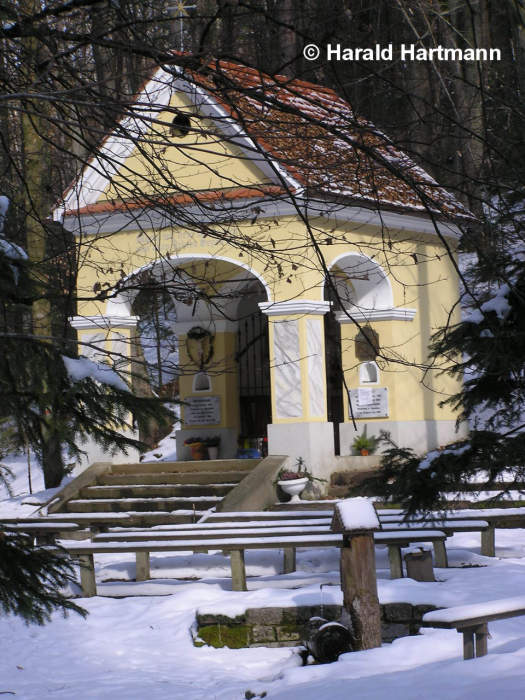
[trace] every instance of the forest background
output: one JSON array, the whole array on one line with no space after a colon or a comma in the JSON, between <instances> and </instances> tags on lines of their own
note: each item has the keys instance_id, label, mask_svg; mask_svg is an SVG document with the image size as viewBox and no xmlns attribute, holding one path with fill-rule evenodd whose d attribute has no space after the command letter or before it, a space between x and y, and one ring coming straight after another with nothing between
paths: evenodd
<instances>
[{"instance_id":1,"label":"forest background","mask_svg":"<svg viewBox=\"0 0 525 700\"><path fill-rule=\"evenodd\" d=\"M0 253L2 357L0 367L5 432L15 445L33 446L42 462L47 486L57 486L65 471L64 446L78 455L79 436L91 435L108 445L136 444L119 436L131 410L145 422L164 416L151 393L161 388L151 375L135 376L134 392L94 382L90 377L74 383L59 359L61 355L75 356L74 338L67 319L76 312L77 243L49 214L74 176L89 159L100 155L99 145L111 129L122 129L138 89L157 66L196 68L212 57L238 61L268 73L307 80L330 87L351 104L355 115L351 129L362 129L358 116L369 120L467 207L474 216L462 224L461 250L471 254L472 268L461 274L466 307L473 307L478 314L437 334L427 371L468 372L462 393L449 399L476 428L460 459L453 449L433 457L433 469L420 470L421 458L408 451L393 451L386 473L404 474L393 494L411 506L430 503L449 479L487 468L492 476L514 463L517 476L525 467L525 453L521 417L525 399L522 343L525 276L523 265L525 28L525 8L521 0L327 0L322 2L290 0L199 0L183 2L129 0L46 2L34 0L9 0L0 7L0 189L4 243ZM327 61L324 52L313 62L304 57L305 45L357 47L399 45L500 48L501 61ZM155 316L165 294L144 278L140 283ZM372 163L375 157L357 139L352 146ZM389 164L394 175L404 178L402 165ZM106 299L110 290L93 289L96 299Z\"/></svg>"}]
</instances>

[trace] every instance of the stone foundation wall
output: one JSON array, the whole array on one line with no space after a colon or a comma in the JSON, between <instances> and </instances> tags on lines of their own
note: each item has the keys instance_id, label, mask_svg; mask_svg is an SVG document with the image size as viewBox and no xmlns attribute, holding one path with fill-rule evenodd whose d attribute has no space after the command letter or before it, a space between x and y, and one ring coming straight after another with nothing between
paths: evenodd
<instances>
[{"instance_id":1,"label":"stone foundation wall","mask_svg":"<svg viewBox=\"0 0 525 700\"><path fill-rule=\"evenodd\" d=\"M308 638L308 623L311 617L319 616L330 621L340 621L343 609L338 605L319 606L275 607L247 609L243 615L233 617L217 614L197 615L194 643L198 646L207 644L216 647L240 648L261 646L278 647L299 645ZM391 603L381 605L382 641L386 643L398 638L419 633L423 613L436 609L433 605L413 605L406 603Z\"/></svg>"}]
</instances>

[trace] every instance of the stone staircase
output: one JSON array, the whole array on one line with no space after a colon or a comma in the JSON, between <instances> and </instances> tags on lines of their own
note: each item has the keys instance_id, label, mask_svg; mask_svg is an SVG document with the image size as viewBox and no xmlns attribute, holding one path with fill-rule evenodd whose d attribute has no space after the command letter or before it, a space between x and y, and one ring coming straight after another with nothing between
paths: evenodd
<instances>
[{"instance_id":1,"label":"stone staircase","mask_svg":"<svg viewBox=\"0 0 525 700\"><path fill-rule=\"evenodd\" d=\"M231 459L227 460L94 465L99 468L86 471L67 486L54 504L49 505L48 513L68 513L68 519L85 522L91 516L93 520L102 523L105 519L110 520L112 515L129 514L133 522L126 525L141 526L193 522L209 509L218 505L226 495L243 480L261 460Z\"/></svg>"}]
</instances>

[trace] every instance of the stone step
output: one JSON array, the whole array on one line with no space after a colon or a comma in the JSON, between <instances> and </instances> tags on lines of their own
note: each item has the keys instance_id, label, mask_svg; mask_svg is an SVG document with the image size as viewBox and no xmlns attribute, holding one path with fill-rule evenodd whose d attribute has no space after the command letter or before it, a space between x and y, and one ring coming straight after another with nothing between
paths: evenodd
<instances>
[{"instance_id":1,"label":"stone step","mask_svg":"<svg viewBox=\"0 0 525 700\"><path fill-rule=\"evenodd\" d=\"M123 485L125 486L153 484L220 484L224 483L233 484L238 484L249 472L237 470L220 472L216 471L200 471L168 473L147 473L125 474L105 474L97 477L97 485Z\"/></svg>"},{"instance_id":2,"label":"stone step","mask_svg":"<svg viewBox=\"0 0 525 700\"><path fill-rule=\"evenodd\" d=\"M226 495L236 484L188 484L184 485L162 484L147 485L117 485L113 486L109 485L91 486L85 487L80 490L79 499L132 499L155 498L160 497L165 498L202 496L221 497Z\"/></svg>"},{"instance_id":3,"label":"stone step","mask_svg":"<svg viewBox=\"0 0 525 700\"><path fill-rule=\"evenodd\" d=\"M171 473L188 472L235 471L249 472L262 460L258 459L226 459L224 460L183 461L171 462L143 463L125 464L115 464L111 466L111 474L140 474L145 472L150 473Z\"/></svg>"},{"instance_id":4,"label":"stone step","mask_svg":"<svg viewBox=\"0 0 525 700\"><path fill-rule=\"evenodd\" d=\"M127 512L133 511L141 512L170 511L182 510L190 512L195 508L201 511L207 510L217 505L223 499L219 497L212 497L196 496L188 498L178 497L174 498L143 498L121 499L72 499L65 504L67 512Z\"/></svg>"}]
</instances>

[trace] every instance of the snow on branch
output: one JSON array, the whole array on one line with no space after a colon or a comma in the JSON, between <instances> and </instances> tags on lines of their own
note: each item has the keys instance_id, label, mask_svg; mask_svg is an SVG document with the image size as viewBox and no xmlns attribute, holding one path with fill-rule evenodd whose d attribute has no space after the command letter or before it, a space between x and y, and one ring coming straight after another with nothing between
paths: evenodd
<instances>
[{"instance_id":1,"label":"snow on branch","mask_svg":"<svg viewBox=\"0 0 525 700\"><path fill-rule=\"evenodd\" d=\"M118 390L129 392L129 388L114 370L110 367L83 357L76 359L65 356L62 356L63 361L67 372L72 382L79 382L86 378L90 378L101 383L112 387Z\"/></svg>"}]
</instances>

